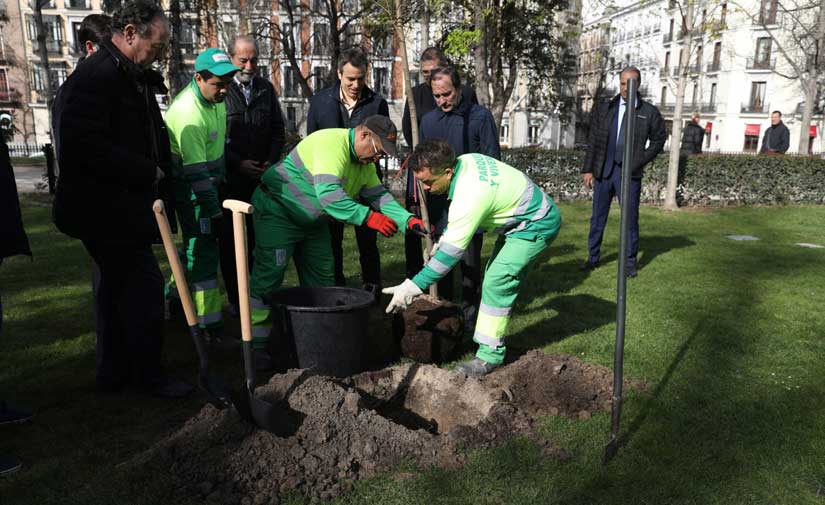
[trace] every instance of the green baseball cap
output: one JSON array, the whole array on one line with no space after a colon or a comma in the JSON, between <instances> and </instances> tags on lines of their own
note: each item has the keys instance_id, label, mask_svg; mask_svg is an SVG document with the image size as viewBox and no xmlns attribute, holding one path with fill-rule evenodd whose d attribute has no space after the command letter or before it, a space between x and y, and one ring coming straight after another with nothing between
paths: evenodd
<instances>
[{"instance_id":1,"label":"green baseball cap","mask_svg":"<svg viewBox=\"0 0 825 505\"><path fill-rule=\"evenodd\" d=\"M232 64L229 55L223 50L215 48L211 48L202 52L197 56L194 67L195 72L208 71L217 76L222 77L228 74L241 70Z\"/></svg>"}]
</instances>

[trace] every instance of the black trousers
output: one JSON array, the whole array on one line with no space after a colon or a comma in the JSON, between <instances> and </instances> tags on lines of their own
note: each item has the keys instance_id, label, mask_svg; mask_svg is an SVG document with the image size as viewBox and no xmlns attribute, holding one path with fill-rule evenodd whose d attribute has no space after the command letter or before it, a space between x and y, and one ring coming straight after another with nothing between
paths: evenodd
<instances>
[{"instance_id":1,"label":"black trousers","mask_svg":"<svg viewBox=\"0 0 825 505\"><path fill-rule=\"evenodd\" d=\"M381 286L380 255L377 244L377 232L364 225L354 227L360 258L360 263L363 283ZM345 223L333 220L328 224L331 236L331 243L334 262L334 269L335 285L340 286L346 285L343 266L343 251L342 247Z\"/></svg>"},{"instance_id":2,"label":"black trousers","mask_svg":"<svg viewBox=\"0 0 825 505\"><path fill-rule=\"evenodd\" d=\"M138 384L145 387L152 387L162 381L161 355L163 339L164 305L163 278L150 244L118 245L84 240L83 244L93 259L93 289L97 339L96 344L96 378L99 385L105 388L126 386L136 372Z\"/></svg>"},{"instance_id":3,"label":"black trousers","mask_svg":"<svg viewBox=\"0 0 825 505\"><path fill-rule=\"evenodd\" d=\"M223 209L223 217L219 234L219 258L221 271L224 282L227 298L232 305L239 305L238 287L234 237L232 217L232 212L227 209ZM246 215L247 246L248 268L250 273L253 267L254 259L253 253L255 245L255 236L252 215Z\"/></svg>"}]
</instances>

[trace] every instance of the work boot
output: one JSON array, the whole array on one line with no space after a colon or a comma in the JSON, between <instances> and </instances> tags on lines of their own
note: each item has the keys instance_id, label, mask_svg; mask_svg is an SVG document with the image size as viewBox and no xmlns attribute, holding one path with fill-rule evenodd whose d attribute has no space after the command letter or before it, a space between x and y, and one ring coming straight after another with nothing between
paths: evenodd
<instances>
[{"instance_id":1,"label":"work boot","mask_svg":"<svg viewBox=\"0 0 825 505\"><path fill-rule=\"evenodd\" d=\"M270 371L275 368L275 364L273 359L271 355L264 349L253 349L253 361L256 371Z\"/></svg>"},{"instance_id":2,"label":"work boot","mask_svg":"<svg viewBox=\"0 0 825 505\"><path fill-rule=\"evenodd\" d=\"M31 412L10 406L4 401L0 400L0 425L23 423L31 419L33 415Z\"/></svg>"},{"instance_id":3,"label":"work boot","mask_svg":"<svg viewBox=\"0 0 825 505\"><path fill-rule=\"evenodd\" d=\"M500 364L495 364L489 363L478 358L475 358L471 360L460 364L456 369L457 372L470 377L480 377L486 375L501 366Z\"/></svg>"},{"instance_id":4,"label":"work boot","mask_svg":"<svg viewBox=\"0 0 825 505\"><path fill-rule=\"evenodd\" d=\"M0 476L10 474L15 472L21 468L21 464L17 459L10 455L0 454Z\"/></svg>"}]
</instances>

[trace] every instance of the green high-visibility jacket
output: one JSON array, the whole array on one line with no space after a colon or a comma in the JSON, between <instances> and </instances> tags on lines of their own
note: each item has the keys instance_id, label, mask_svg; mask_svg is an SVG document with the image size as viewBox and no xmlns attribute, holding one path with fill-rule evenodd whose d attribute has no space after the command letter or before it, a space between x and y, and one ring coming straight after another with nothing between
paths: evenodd
<instances>
[{"instance_id":1,"label":"green high-visibility jacket","mask_svg":"<svg viewBox=\"0 0 825 505\"><path fill-rule=\"evenodd\" d=\"M282 204L285 213L300 227L315 223L325 214L337 220L358 225L363 224L370 212L370 208L355 201L359 197L368 203L372 208L385 214L396 222L400 230L405 233L407 222L412 215L400 206L379 180L374 164L360 165L354 151L354 129L324 129L313 133L300 142L284 160L270 167L262 177L262 188L271 197Z\"/></svg>"},{"instance_id":2,"label":"green high-visibility jacket","mask_svg":"<svg viewBox=\"0 0 825 505\"><path fill-rule=\"evenodd\" d=\"M561 224L561 216L552 199L541 190L529 177L519 170L493 158L476 153L459 156L449 189L448 223L440 240L437 252L417 275L411 280L423 290L443 277L458 263L476 231L487 231L530 240L545 240L553 237L557 234Z\"/></svg>"},{"instance_id":3,"label":"green high-visibility jacket","mask_svg":"<svg viewBox=\"0 0 825 505\"><path fill-rule=\"evenodd\" d=\"M225 166L224 157L226 126L226 109L224 103L210 103L203 98L194 80L176 96L165 115L165 120L169 134L172 154L172 177L189 185L201 209L200 216L211 217L222 213L218 195L218 186L225 178Z\"/></svg>"}]
</instances>

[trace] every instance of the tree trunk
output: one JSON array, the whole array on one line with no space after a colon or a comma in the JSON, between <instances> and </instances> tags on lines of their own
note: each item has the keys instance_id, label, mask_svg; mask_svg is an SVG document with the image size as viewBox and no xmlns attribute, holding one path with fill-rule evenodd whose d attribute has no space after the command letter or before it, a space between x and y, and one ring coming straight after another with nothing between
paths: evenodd
<instances>
[{"instance_id":1,"label":"tree trunk","mask_svg":"<svg viewBox=\"0 0 825 505\"><path fill-rule=\"evenodd\" d=\"M430 10L427 0L422 0L421 15L419 19L419 25L421 36L421 47L422 51L430 46L430 41L429 37L430 29Z\"/></svg>"},{"instance_id":2,"label":"tree trunk","mask_svg":"<svg viewBox=\"0 0 825 505\"><path fill-rule=\"evenodd\" d=\"M817 49L812 68L807 69L806 78L801 79L805 98L805 102L800 127L800 134L798 146L798 154L803 155L808 153L808 148L810 140L809 133L810 126L816 95L817 81L821 74L821 70L825 59L825 0L820 0L817 16L817 24L815 36L815 40Z\"/></svg>"},{"instance_id":3,"label":"tree trunk","mask_svg":"<svg viewBox=\"0 0 825 505\"><path fill-rule=\"evenodd\" d=\"M413 149L418 143L418 128L417 113L412 93L412 89L409 69L409 65L406 46L406 39L401 19L400 18L402 10L402 0L394 0L395 4L394 27L396 35L399 41L399 49L402 61L401 65L403 76L406 100L409 107ZM430 223L424 192L421 183L416 179L417 188L421 199L421 207L422 219L426 228L429 229ZM431 234L427 234L425 238L425 246L423 252L424 263L427 263L430 258L430 252L433 247L433 242ZM429 294L437 299L438 293L437 283L433 283L429 288Z\"/></svg>"},{"instance_id":4,"label":"tree trunk","mask_svg":"<svg viewBox=\"0 0 825 505\"><path fill-rule=\"evenodd\" d=\"M479 104L486 107L490 105L490 79L487 58L487 28L485 18L485 12L486 2L479 0L474 3L473 10L473 19L476 30L480 31L481 37L473 51L476 74L476 93Z\"/></svg>"},{"instance_id":5,"label":"tree trunk","mask_svg":"<svg viewBox=\"0 0 825 505\"><path fill-rule=\"evenodd\" d=\"M664 204L664 208L668 210L678 210L678 204L676 200L678 181L681 136L682 132L682 117L684 98L688 77L688 69L690 65L690 56L694 29L693 22L694 0L688 0L684 21L684 25L687 29L681 49L679 72L672 127L666 194Z\"/></svg>"},{"instance_id":6,"label":"tree trunk","mask_svg":"<svg viewBox=\"0 0 825 505\"><path fill-rule=\"evenodd\" d=\"M48 57L48 51L46 45L46 35L42 12L42 7L46 0L36 0L34 7L34 18L37 31L38 53L44 74L43 81L45 87L44 91L46 100L48 123L48 129L50 142L54 147L54 133L52 130L52 109L54 98L54 92Z\"/></svg>"},{"instance_id":7,"label":"tree trunk","mask_svg":"<svg viewBox=\"0 0 825 505\"><path fill-rule=\"evenodd\" d=\"M175 97L187 84L184 80L184 70L181 44L182 30L182 25L180 5L180 0L170 0L169 6L171 33L169 69L169 78L170 98Z\"/></svg>"}]
</instances>

